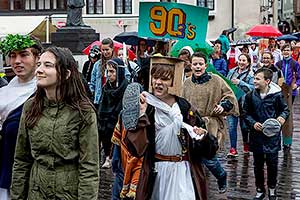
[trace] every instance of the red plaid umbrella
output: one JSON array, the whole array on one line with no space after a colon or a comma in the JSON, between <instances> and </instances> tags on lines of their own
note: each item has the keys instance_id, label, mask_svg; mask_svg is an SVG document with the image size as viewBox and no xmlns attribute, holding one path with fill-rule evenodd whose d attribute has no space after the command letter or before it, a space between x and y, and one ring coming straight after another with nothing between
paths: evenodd
<instances>
[{"instance_id":1,"label":"red plaid umbrella","mask_svg":"<svg viewBox=\"0 0 300 200\"><path fill-rule=\"evenodd\" d=\"M96 45L100 47L101 45L101 41L94 41L94 42L88 45L82 52L87 55L88 55L91 48ZM117 52L119 48L123 48L123 44L118 42L114 41L114 52ZM129 59L132 60L135 58L136 58L136 56L132 50L128 49L127 50Z\"/></svg>"},{"instance_id":2,"label":"red plaid umbrella","mask_svg":"<svg viewBox=\"0 0 300 200\"><path fill-rule=\"evenodd\" d=\"M256 25L251 28L251 29L246 32L247 35L258 37L276 37L284 35L276 28L270 25L260 24L262 25Z\"/></svg>"}]
</instances>

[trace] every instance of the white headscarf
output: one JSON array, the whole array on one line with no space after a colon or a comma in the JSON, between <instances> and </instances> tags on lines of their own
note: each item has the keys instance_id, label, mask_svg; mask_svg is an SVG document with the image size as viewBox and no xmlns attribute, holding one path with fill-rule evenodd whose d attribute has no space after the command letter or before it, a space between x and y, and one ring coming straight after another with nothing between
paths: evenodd
<instances>
[{"instance_id":1,"label":"white headscarf","mask_svg":"<svg viewBox=\"0 0 300 200\"><path fill-rule=\"evenodd\" d=\"M193 49L189 46L184 46L180 51L180 52L184 49L188 51L189 51L191 57L194 53Z\"/></svg>"},{"instance_id":2,"label":"white headscarf","mask_svg":"<svg viewBox=\"0 0 300 200\"><path fill-rule=\"evenodd\" d=\"M10 113L17 108L23 104L36 90L36 78L34 78L30 81L25 83L21 83L19 82L19 78L16 76L10 81L8 85L1 88L0 89L0 130L2 130L2 126L4 122L7 118Z\"/></svg>"}]
</instances>

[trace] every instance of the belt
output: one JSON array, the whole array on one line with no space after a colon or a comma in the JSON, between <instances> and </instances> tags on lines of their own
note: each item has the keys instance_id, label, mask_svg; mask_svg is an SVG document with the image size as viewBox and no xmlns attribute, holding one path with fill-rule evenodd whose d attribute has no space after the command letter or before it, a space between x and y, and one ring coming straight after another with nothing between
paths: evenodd
<instances>
[{"instance_id":1,"label":"belt","mask_svg":"<svg viewBox=\"0 0 300 200\"><path fill-rule=\"evenodd\" d=\"M188 160L188 158L186 154L182 155L178 155L172 156L163 155L156 153L155 156L155 160L156 162L163 161L177 162L186 161Z\"/></svg>"}]
</instances>

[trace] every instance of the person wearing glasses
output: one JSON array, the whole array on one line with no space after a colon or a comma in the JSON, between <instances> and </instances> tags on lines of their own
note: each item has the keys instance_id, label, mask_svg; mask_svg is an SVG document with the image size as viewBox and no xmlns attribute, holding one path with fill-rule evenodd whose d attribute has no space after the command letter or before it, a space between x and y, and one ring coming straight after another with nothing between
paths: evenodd
<instances>
[{"instance_id":1,"label":"person wearing glasses","mask_svg":"<svg viewBox=\"0 0 300 200\"><path fill-rule=\"evenodd\" d=\"M283 76L282 72L278 67L274 65L274 58L272 53L270 52L263 52L262 55L261 63L258 64L256 70L254 71L256 71L261 68L264 67L272 70L273 74L272 81L273 82L279 85L281 85Z\"/></svg>"}]
</instances>

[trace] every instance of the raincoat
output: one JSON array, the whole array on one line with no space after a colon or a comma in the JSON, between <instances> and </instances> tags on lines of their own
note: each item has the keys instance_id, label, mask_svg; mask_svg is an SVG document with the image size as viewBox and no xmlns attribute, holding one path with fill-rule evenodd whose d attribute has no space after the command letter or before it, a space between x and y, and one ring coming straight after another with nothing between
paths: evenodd
<instances>
[{"instance_id":1,"label":"raincoat","mask_svg":"<svg viewBox=\"0 0 300 200\"><path fill-rule=\"evenodd\" d=\"M99 180L99 158L98 137L96 120L96 116L92 108L88 111L83 111L84 119L79 115L79 111L74 110L70 106L63 103L55 103L45 99L44 104L43 112L41 117L33 128L29 129L25 127L25 113L31 108L32 99L25 103L21 119L14 163L11 191L11 199L14 200L53 200L57 199L72 200L84 200L82 199L96 200L98 196Z\"/></svg>"}]
</instances>

